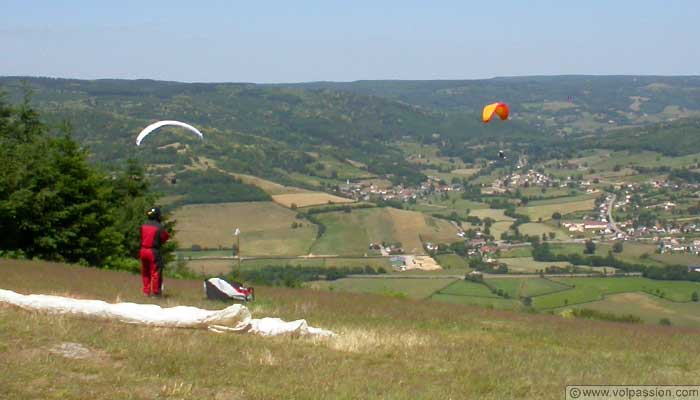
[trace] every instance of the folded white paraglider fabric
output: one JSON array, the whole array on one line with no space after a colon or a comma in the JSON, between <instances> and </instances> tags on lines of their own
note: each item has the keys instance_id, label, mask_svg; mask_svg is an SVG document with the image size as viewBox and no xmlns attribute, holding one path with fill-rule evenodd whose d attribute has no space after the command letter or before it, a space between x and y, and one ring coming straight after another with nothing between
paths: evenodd
<instances>
[{"instance_id":1,"label":"folded white paraglider fabric","mask_svg":"<svg viewBox=\"0 0 700 400\"><path fill-rule=\"evenodd\" d=\"M216 332L247 332L267 336L287 334L323 336L332 336L333 332L308 326L305 320L286 322L277 318L252 319L249 309L242 305L235 304L221 310L208 310L187 306L180 306L165 308L152 304L118 303L113 304L98 300L88 300L49 295L24 295L8 290L0 289L0 302L11 304L25 309L58 314L64 314L109 320L114 320L126 323L163 327L207 328Z\"/></svg>"}]
</instances>

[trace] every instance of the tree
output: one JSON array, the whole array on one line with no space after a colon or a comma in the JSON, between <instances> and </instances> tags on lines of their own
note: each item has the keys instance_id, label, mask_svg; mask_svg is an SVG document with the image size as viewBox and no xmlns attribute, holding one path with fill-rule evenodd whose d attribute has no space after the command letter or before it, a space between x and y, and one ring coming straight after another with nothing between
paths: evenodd
<instances>
[{"instance_id":1,"label":"tree","mask_svg":"<svg viewBox=\"0 0 700 400\"><path fill-rule=\"evenodd\" d=\"M621 253L623 250L623 243L622 241L618 241L616 242L615 242L612 248L613 252L617 253Z\"/></svg>"},{"instance_id":2,"label":"tree","mask_svg":"<svg viewBox=\"0 0 700 400\"><path fill-rule=\"evenodd\" d=\"M148 194L148 186L143 178L143 171L136 162L130 160L123 171L111 177L88 163L88 153L71 138L69 126L64 124L59 133L50 136L48 127L40 122L38 114L32 110L27 101L18 107L7 105L0 98L0 161L4 167L0 172L0 251L20 252L28 257L93 265L132 269L138 269L137 261L139 225L144 219L146 209L153 206L155 198ZM169 243L164 253L169 257L173 244ZM166 227L172 228L166 217Z\"/></svg>"},{"instance_id":3,"label":"tree","mask_svg":"<svg viewBox=\"0 0 700 400\"><path fill-rule=\"evenodd\" d=\"M700 297L697 291L694 291L691 295L691 301L696 302L698 302Z\"/></svg>"},{"instance_id":4,"label":"tree","mask_svg":"<svg viewBox=\"0 0 700 400\"><path fill-rule=\"evenodd\" d=\"M585 243L585 248L584 253L587 254L594 254L596 249L596 245L594 241L593 243L593 240L587 240Z\"/></svg>"},{"instance_id":5,"label":"tree","mask_svg":"<svg viewBox=\"0 0 700 400\"><path fill-rule=\"evenodd\" d=\"M556 220L560 220L562 216L560 212L557 211L552 214L552 219Z\"/></svg>"},{"instance_id":6,"label":"tree","mask_svg":"<svg viewBox=\"0 0 700 400\"><path fill-rule=\"evenodd\" d=\"M532 298L528 296L521 298L522 305L528 308L532 306Z\"/></svg>"}]
</instances>

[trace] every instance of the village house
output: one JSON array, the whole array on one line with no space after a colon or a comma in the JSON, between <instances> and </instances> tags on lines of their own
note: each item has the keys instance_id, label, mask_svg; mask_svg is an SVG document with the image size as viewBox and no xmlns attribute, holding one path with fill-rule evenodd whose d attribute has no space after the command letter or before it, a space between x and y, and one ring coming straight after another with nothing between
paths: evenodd
<instances>
[{"instance_id":1,"label":"village house","mask_svg":"<svg viewBox=\"0 0 700 400\"><path fill-rule=\"evenodd\" d=\"M583 223L583 228L586 230L604 230L608 228L608 222L604 221L587 221Z\"/></svg>"}]
</instances>

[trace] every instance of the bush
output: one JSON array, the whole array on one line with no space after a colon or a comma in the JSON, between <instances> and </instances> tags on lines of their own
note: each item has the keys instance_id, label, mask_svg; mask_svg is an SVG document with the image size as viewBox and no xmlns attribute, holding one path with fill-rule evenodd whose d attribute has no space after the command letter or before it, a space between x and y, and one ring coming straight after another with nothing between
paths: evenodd
<instances>
[{"instance_id":1,"label":"bush","mask_svg":"<svg viewBox=\"0 0 700 400\"><path fill-rule=\"evenodd\" d=\"M572 311L572 315L578 318L594 319L599 320L618 322L631 323L642 323L641 319L637 316L631 314L621 315L617 315L610 313L601 312L596 310L583 308L585 309L575 309Z\"/></svg>"},{"instance_id":2,"label":"bush","mask_svg":"<svg viewBox=\"0 0 700 400\"><path fill-rule=\"evenodd\" d=\"M615 242L612 248L613 252L617 253L621 253L623 250L623 243L622 241L618 241L616 242Z\"/></svg>"}]
</instances>

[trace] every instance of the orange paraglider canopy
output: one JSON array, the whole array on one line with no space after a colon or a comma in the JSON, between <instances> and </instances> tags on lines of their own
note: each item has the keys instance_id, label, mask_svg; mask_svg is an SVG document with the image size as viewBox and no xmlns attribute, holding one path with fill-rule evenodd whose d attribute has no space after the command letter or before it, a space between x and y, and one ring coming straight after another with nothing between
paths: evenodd
<instances>
[{"instance_id":1,"label":"orange paraglider canopy","mask_svg":"<svg viewBox=\"0 0 700 400\"><path fill-rule=\"evenodd\" d=\"M498 103L493 103L488 105L484 107L482 114L482 121L487 124L492 118L494 113L498 115L501 120L507 120L509 113L509 109L507 103L496 102Z\"/></svg>"}]
</instances>

